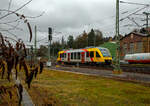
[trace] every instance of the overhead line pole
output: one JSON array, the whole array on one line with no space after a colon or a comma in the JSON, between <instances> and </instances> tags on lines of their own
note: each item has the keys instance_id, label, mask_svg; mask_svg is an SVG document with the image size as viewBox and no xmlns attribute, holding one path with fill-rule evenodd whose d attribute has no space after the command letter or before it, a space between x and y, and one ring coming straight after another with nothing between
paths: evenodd
<instances>
[{"instance_id":1,"label":"overhead line pole","mask_svg":"<svg viewBox=\"0 0 150 106\"><path fill-rule=\"evenodd\" d=\"M117 51L116 56L116 62L114 72L116 73L120 73L120 43L119 30L119 0L116 0L116 38L117 48L116 53Z\"/></svg>"}]
</instances>

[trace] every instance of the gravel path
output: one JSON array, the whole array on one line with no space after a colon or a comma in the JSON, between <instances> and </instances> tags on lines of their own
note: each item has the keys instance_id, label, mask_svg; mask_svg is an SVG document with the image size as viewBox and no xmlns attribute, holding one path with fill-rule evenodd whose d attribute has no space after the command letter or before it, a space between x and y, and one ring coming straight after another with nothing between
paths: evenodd
<instances>
[{"instance_id":1,"label":"gravel path","mask_svg":"<svg viewBox=\"0 0 150 106\"><path fill-rule=\"evenodd\" d=\"M123 74L113 74L112 71L104 70L90 69L86 68L70 67L65 67L59 66L61 67L56 67L53 66L49 68L51 69L63 71L71 72L80 74L93 75L105 77L110 78L117 78L126 80L130 80L139 82L150 83L150 75L146 74L135 73L125 72L121 73Z\"/></svg>"},{"instance_id":2,"label":"gravel path","mask_svg":"<svg viewBox=\"0 0 150 106\"><path fill-rule=\"evenodd\" d=\"M34 105L28 93L25 88L23 88L22 99L22 105L25 106L34 106ZM16 73L12 73L13 80L15 81L15 84L20 84L21 83L18 77L16 81L15 74Z\"/></svg>"}]
</instances>

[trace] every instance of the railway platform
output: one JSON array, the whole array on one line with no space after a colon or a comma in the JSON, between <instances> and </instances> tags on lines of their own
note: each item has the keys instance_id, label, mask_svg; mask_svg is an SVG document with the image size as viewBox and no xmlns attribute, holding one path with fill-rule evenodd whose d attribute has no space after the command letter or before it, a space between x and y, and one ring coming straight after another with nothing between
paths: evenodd
<instances>
[{"instance_id":1,"label":"railway platform","mask_svg":"<svg viewBox=\"0 0 150 106\"><path fill-rule=\"evenodd\" d=\"M99 76L109 78L117 79L122 80L135 82L146 83L150 83L150 74L135 73L129 72L122 72L122 74L113 74L113 72L109 70L91 69L87 68L73 67L60 66L56 65L58 66L53 66L49 68L49 69L57 71L63 71L72 73L81 74L88 75Z\"/></svg>"}]
</instances>

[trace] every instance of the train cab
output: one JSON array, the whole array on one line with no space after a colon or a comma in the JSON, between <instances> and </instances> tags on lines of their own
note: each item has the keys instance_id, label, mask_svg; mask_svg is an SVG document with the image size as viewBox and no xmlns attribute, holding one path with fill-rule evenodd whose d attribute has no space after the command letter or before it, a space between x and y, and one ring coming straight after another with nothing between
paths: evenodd
<instances>
[{"instance_id":1,"label":"train cab","mask_svg":"<svg viewBox=\"0 0 150 106\"><path fill-rule=\"evenodd\" d=\"M91 60L91 62L93 62L97 64L106 63L107 64L111 64L112 60L111 54L110 54L109 50L105 48L98 47L96 48L89 48L88 50L90 55L89 56Z\"/></svg>"}]
</instances>

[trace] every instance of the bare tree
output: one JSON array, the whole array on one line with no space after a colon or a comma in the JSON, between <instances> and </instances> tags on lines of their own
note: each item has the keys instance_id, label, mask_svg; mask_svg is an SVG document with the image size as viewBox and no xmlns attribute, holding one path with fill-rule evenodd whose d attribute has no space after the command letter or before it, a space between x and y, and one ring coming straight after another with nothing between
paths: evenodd
<instances>
[{"instance_id":1,"label":"bare tree","mask_svg":"<svg viewBox=\"0 0 150 106\"><path fill-rule=\"evenodd\" d=\"M25 57L26 58L28 54L27 53L26 47L24 43L21 39L18 39L17 35L12 33L11 31L14 30L20 30L20 31L24 30L18 27L20 21L23 21L27 26L30 34L30 38L29 40L31 43L32 37L32 31L31 26L28 20L28 18L35 18L39 17L43 15L43 13L37 16L26 16L17 12L20 10L31 2L33 0L30 0L21 6L17 9L13 11L14 10L10 10L11 4L12 4L12 0L9 0L9 2L8 9L0 9L0 12L2 12L4 13L0 15L0 20L2 20L12 15L16 15L16 19L10 20L6 20L2 22L0 22L0 25L4 25L3 24L8 26L11 28L0 28L0 32L3 31L5 31L10 34L14 36L17 39L14 39L11 37L4 36L1 32L0 35L0 71L1 79L2 79L6 78L4 77L5 75L7 79L10 83L11 79L10 75L11 76L13 72L13 69L15 69L15 77L17 80L18 74L19 71L20 73L21 69L22 68L23 68L25 75L25 80L24 78L25 83L29 86L27 87L30 88L30 85L34 77L36 78L37 74L40 73L38 74L42 73L43 67L43 63L40 61L32 67L28 67L27 64ZM18 90L19 94L19 103L17 104L21 105L22 97L23 87L21 83L17 84L16 84L13 86L8 87L4 85L0 86L0 97L1 99L2 95L7 94L12 98L13 93L11 92L15 89L14 88ZM19 69L17 68L19 65ZM12 41L13 43L13 44L11 43Z\"/></svg>"}]
</instances>

